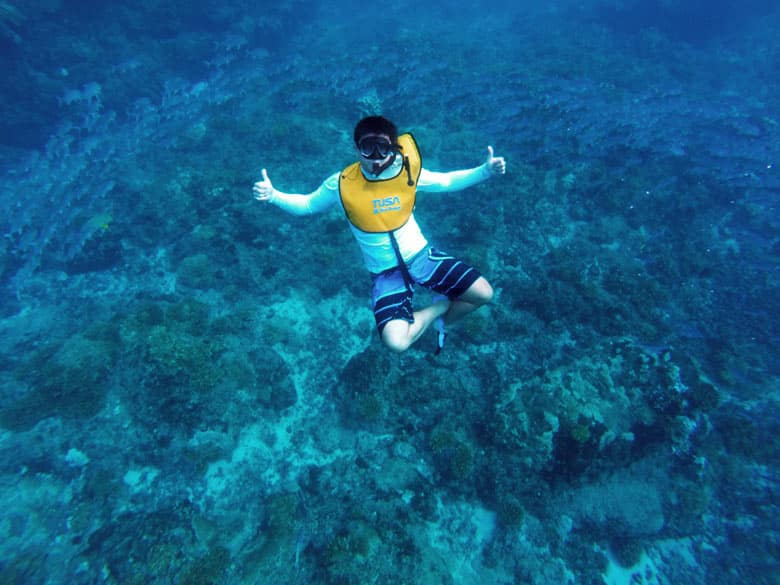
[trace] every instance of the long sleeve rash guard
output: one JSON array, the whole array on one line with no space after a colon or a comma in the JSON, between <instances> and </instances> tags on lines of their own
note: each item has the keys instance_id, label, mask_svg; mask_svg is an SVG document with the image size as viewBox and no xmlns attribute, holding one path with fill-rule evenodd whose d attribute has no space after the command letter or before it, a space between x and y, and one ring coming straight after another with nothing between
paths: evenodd
<instances>
[{"instance_id":1,"label":"long sleeve rash guard","mask_svg":"<svg viewBox=\"0 0 780 585\"><path fill-rule=\"evenodd\" d=\"M314 191L308 194L291 194L274 190L269 202L294 215L308 215L324 212L337 204L343 208L339 194L339 181L340 171L330 176ZM485 180L490 176L487 164L472 169L447 172L435 172L422 168L417 187L417 192L446 192L462 190ZM369 233L361 231L350 223L353 234L359 245L367 268L370 272L377 274L394 267L398 265L398 261L387 233ZM422 233L412 213L407 222L393 232L404 261L408 261L427 246L428 242ZM364 174L367 180L390 179L402 170L400 159L396 161L377 177Z\"/></svg>"}]
</instances>

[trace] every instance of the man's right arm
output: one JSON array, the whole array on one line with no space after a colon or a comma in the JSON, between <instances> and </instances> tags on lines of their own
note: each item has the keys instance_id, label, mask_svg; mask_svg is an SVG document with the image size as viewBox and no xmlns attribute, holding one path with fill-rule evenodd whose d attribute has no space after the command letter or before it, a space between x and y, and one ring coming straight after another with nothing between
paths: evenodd
<instances>
[{"instance_id":1,"label":"man's right arm","mask_svg":"<svg viewBox=\"0 0 780 585\"><path fill-rule=\"evenodd\" d=\"M268 177L266 169L262 169L262 180L255 183L253 189L255 199L271 203L289 213L300 216L318 213L330 208L338 199L338 173L334 174L321 184L319 188L310 194L298 194L286 193L276 190Z\"/></svg>"}]
</instances>

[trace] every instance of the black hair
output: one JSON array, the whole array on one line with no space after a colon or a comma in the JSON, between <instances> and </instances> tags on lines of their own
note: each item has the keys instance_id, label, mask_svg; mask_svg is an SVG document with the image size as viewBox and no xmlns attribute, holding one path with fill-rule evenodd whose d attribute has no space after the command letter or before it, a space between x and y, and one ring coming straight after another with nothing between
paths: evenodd
<instances>
[{"instance_id":1,"label":"black hair","mask_svg":"<svg viewBox=\"0 0 780 585\"><path fill-rule=\"evenodd\" d=\"M368 134L384 134L388 136L393 144L397 143L398 133L397 128L393 122L382 116L375 115L365 117L358 122L354 130L354 138L355 144L358 144L361 138Z\"/></svg>"}]
</instances>

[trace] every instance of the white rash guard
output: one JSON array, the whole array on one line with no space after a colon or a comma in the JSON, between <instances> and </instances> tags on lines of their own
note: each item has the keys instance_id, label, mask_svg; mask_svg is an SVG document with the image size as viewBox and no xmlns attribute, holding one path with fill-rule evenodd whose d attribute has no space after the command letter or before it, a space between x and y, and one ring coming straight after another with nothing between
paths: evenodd
<instances>
[{"instance_id":1,"label":"white rash guard","mask_svg":"<svg viewBox=\"0 0 780 585\"><path fill-rule=\"evenodd\" d=\"M336 204L340 205L339 184L340 171L330 176L314 192L307 194L291 194L274 190L269 202L290 213L296 215L309 215L326 211ZM488 179L490 175L487 164L470 169L448 172L435 172L422 168L417 187L417 192L446 192L462 190ZM350 227L360 247L367 269L375 275L399 265L388 234L363 232L350 223ZM422 233L412 213L405 224L393 232L404 261L408 261L427 246L428 242ZM392 178L403 170L401 157L396 157L395 161L377 177L362 172L367 180L378 180Z\"/></svg>"}]
</instances>

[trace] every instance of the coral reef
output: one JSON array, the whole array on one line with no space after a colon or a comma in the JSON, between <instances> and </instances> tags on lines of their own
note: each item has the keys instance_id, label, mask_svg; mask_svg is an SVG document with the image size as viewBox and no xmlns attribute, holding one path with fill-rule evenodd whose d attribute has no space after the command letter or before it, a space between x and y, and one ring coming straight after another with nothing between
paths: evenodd
<instances>
[{"instance_id":1,"label":"coral reef","mask_svg":"<svg viewBox=\"0 0 780 585\"><path fill-rule=\"evenodd\" d=\"M378 12L290 0L259 8L247 2L109 4L53 1L0 3L0 105L0 289L0 583L350 583L425 584L775 583L778 554L778 299L780 126L777 121L778 7L761 1L705 8L699 1L523 3L519 6L394 2ZM370 281L339 209L314 217L290 217L251 198L251 184L265 167L279 190L305 193L353 159L351 129L358 116L381 111L415 134L429 171L478 166L489 143L508 160L508 173L458 194L420 194L415 215L431 242L474 263L494 283L495 302L450 328L446 349L437 356L429 332L405 355L388 354L377 338L369 303ZM418 288L414 303L422 307L431 297Z\"/></svg>"}]
</instances>

